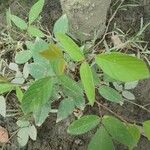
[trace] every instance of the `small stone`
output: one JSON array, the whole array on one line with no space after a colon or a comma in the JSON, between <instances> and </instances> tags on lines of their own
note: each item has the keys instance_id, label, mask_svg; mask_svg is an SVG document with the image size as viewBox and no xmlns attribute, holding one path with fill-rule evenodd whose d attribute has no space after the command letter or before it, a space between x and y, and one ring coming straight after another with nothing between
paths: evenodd
<instances>
[{"instance_id":1,"label":"small stone","mask_svg":"<svg viewBox=\"0 0 150 150\"><path fill-rule=\"evenodd\" d=\"M83 145L84 141L83 143L83 140L79 139L76 139L75 142L75 144L79 146Z\"/></svg>"}]
</instances>

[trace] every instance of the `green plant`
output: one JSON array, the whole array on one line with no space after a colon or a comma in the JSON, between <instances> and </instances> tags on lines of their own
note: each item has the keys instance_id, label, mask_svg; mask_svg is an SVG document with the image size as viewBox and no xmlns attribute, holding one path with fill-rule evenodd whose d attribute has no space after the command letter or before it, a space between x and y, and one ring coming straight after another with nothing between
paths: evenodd
<instances>
[{"instance_id":1,"label":"green plant","mask_svg":"<svg viewBox=\"0 0 150 150\"><path fill-rule=\"evenodd\" d=\"M127 54L115 51L99 53L100 54L92 53L86 49L83 49L76 44L69 35L67 15L63 15L55 24L53 32L54 32L54 36L48 35L43 31L31 24L38 18L44 4L44 0L39 0L30 10L28 19L29 19L28 23L20 18L11 14L10 11L7 19L12 22L20 29L27 34L27 39L30 38L25 43L27 49L23 49L15 54L15 63L10 63L9 68L17 73L13 79L14 80L9 81L3 77L0 78L1 82L0 87L0 95L15 90L20 104L20 117L17 122L18 128L18 141L21 146L25 146L27 144L29 137L33 140L36 140L37 133L36 126L41 126L50 113L57 113L57 122L59 122L73 113L77 108L82 111L85 109L86 105L97 105L103 106L96 98L96 90L106 100L123 105L125 99L134 100L134 95L126 90L135 88L138 81L147 78L150 76L148 68L144 62L135 56L131 56ZM88 146L88 150L96 150L99 148L105 150L115 150L113 140L117 141L132 150L137 144L140 138L141 133L141 129L144 129L144 135L150 139L150 132L149 121L144 122L142 127L135 124L131 124L123 120L124 122L121 121L115 117L105 115L102 117L95 115L90 115L84 116L77 115L78 119L72 122L67 129L68 134L77 135L83 134L95 128L98 128L95 134L92 138ZM6 115L6 108L5 98L1 96L1 101L0 114L5 117ZM55 100L61 100L60 104L57 110L51 108L51 106ZM24 66L21 72L18 66L20 64ZM41 39L41 37L46 37L46 40ZM115 88L112 89L111 82ZM46 42L49 38L51 42ZM29 74L33 77L32 78L28 76ZM31 135L31 130L33 134Z\"/></svg>"}]
</instances>

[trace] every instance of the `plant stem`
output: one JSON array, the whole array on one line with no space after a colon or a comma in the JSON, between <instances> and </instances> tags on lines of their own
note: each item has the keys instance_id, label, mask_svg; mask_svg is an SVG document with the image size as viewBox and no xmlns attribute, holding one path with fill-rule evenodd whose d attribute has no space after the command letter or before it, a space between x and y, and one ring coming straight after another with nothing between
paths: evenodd
<instances>
[{"instance_id":1,"label":"plant stem","mask_svg":"<svg viewBox=\"0 0 150 150\"><path fill-rule=\"evenodd\" d=\"M6 115L6 117L13 117L17 116L21 114L22 113L19 112L15 113Z\"/></svg>"},{"instance_id":2,"label":"plant stem","mask_svg":"<svg viewBox=\"0 0 150 150\"><path fill-rule=\"evenodd\" d=\"M132 101L126 99L124 100L132 104L137 106L142 109L150 113L150 110L149 110L143 106L136 103Z\"/></svg>"},{"instance_id":3,"label":"plant stem","mask_svg":"<svg viewBox=\"0 0 150 150\"><path fill-rule=\"evenodd\" d=\"M112 111L112 110L100 103L96 101L97 105L102 107L111 113L124 122L126 123L128 122L116 113Z\"/></svg>"}]
</instances>

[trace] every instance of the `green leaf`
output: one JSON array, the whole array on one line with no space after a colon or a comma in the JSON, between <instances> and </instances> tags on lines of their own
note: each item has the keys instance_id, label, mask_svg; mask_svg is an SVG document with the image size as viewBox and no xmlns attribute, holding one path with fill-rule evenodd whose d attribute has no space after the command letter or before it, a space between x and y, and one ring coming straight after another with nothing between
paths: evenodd
<instances>
[{"instance_id":1,"label":"green leaf","mask_svg":"<svg viewBox=\"0 0 150 150\"><path fill-rule=\"evenodd\" d=\"M51 65L46 64L44 65L45 64L36 63L32 63L28 65L29 71L29 72L35 79L39 79L43 78L47 76L53 76L54 75Z\"/></svg>"},{"instance_id":2,"label":"green leaf","mask_svg":"<svg viewBox=\"0 0 150 150\"><path fill-rule=\"evenodd\" d=\"M85 62L81 64L80 71L80 77L85 90L85 92L89 101L90 105L93 105L95 101L95 86L94 84L92 72L90 67L87 62Z\"/></svg>"},{"instance_id":3,"label":"green leaf","mask_svg":"<svg viewBox=\"0 0 150 150\"><path fill-rule=\"evenodd\" d=\"M117 52L111 52L113 53L101 54L97 55L96 59L96 63L100 66L104 73L105 73L111 77L117 80L125 82L135 81L147 78L149 78L150 74L149 73L148 67L146 65L142 60L132 56L129 56L129 55Z\"/></svg>"},{"instance_id":4,"label":"green leaf","mask_svg":"<svg viewBox=\"0 0 150 150\"><path fill-rule=\"evenodd\" d=\"M3 93L9 92L13 90L15 86L13 84L9 83L0 83L0 94L5 94Z\"/></svg>"},{"instance_id":5,"label":"green leaf","mask_svg":"<svg viewBox=\"0 0 150 150\"><path fill-rule=\"evenodd\" d=\"M30 125L29 121L23 120L19 120L18 119L17 124L20 128L28 127Z\"/></svg>"},{"instance_id":6,"label":"green leaf","mask_svg":"<svg viewBox=\"0 0 150 150\"><path fill-rule=\"evenodd\" d=\"M134 140L132 136L129 132L126 126L120 121L116 118L109 116L104 116L102 122L108 132L112 137L112 138L125 145L130 147L131 146L134 144Z\"/></svg>"},{"instance_id":7,"label":"green leaf","mask_svg":"<svg viewBox=\"0 0 150 150\"><path fill-rule=\"evenodd\" d=\"M143 126L144 132L145 134L149 141L150 139L150 120L147 121L146 120L143 124Z\"/></svg>"},{"instance_id":8,"label":"green leaf","mask_svg":"<svg viewBox=\"0 0 150 150\"><path fill-rule=\"evenodd\" d=\"M104 85L103 85L98 89L101 96L107 100L114 102L119 103L123 100L121 94L119 92L112 88Z\"/></svg>"},{"instance_id":9,"label":"green leaf","mask_svg":"<svg viewBox=\"0 0 150 150\"><path fill-rule=\"evenodd\" d=\"M44 78L46 76L53 76L55 75L52 67L49 61L49 60L46 59L40 55L41 52L49 48L49 44L47 43L43 40L39 38L38 39L37 37L35 42L33 47L32 45L31 51L32 51L34 63L28 65L29 67L29 71L32 76L36 79Z\"/></svg>"},{"instance_id":10,"label":"green leaf","mask_svg":"<svg viewBox=\"0 0 150 150\"><path fill-rule=\"evenodd\" d=\"M26 128L21 128L18 132L17 134L18 142L21 147L24 147L27 143L29 139L28 131L28 127L24 127Z\"/></svg>"},{"instance_id":11,"label":"green leaf","mask_svg":"<svg viewBox=\"0 0 150 150\"><path fill-rule=\"evenodd\" d=\"M6 101L4 97L2 96L0 96L0 115L3 115L1 116L6 117Z\"/></svg>"},{"instance_id":12,"label":"green leaf","mask_svg":"<svg viewBox=\"0 0 150 150\"><path fill-rule=\"evenodd\" d=\"M107 132L104 127L100 127L102 128L98 129L94 136L93 136L91 141L90 142L88 146L88 150L115 150L113 143L111 138Z\"/></svg>"},{"instance_id":13,"label":"green leaf","mask_svg":"<svg viewBox=\"0 0 150 150\"><path fill-rule=\"evenodd\" d=\"M69 54L71 58L75 61L81 61L85 59L84 56L81 51L80 47L78 47L78 46L70 37L65 34L61 33L57 33L56 36L57 40L59 41L61 45L64 49L65 52Z\"/></svg>"},{"instance_id":14,"label":"green leaf","mask_svg":"<svg viewBox=\"0 0 150 150\"><path fill-rule=\"evenodd\" d=\"M119 83L115 82L113 82L113 85L116 90L120 92L123 91L123 85Z\"/></svg>"},{"instance_id":15,"label":"green leaf","mask_svg":"<svg viewBox=\"0 0 150 150\"><path fill-rule=\"evenodd\" d=\"M32 24L39 16L39 15L42 11L44 4L44 0L38 0L38 2L33 5L29 13L29 24Z\"/></svg>"},{"instance_id":16,"label":"green leaf","mask_svg":"<svg viewBox=\"0 0 150 150\"><path fill-rule=\"evenodd\" d=\"M20 103L21 101L22 103L23 93L20 87L16 87L16 95Z\"/></svg>"},{"instance_id":17,"label":"green leaf","mask_svg":"<svg viewBox=\"0 0 150 150\"><path fill-rule=\"evenodd\" d=\"M41 30L34 26L29 26L27 32L28 30L29 35L35 37L44 37L45 35Z\"/></svg>"},{"instance_id":18,"label":"green leaf","mask_svg":"<svg viewBox=\"0 0 150 150\"><path fill-rule=\"evenodd\" d=\"M33 140L35 141L37 137L37 130L34 125L30 125L29 121L22 120L18 120L17 123L17 124L20 128L17 134L18 142L22 148L23 147L27 144L27 143L29 139L29 137Z\"/></svg>"},{"instance_id":19,"label":"green leaf","mask_svg":"<svg viewBox=\"0 0 150 150\"><path fill-rule=\"evenodd\" d=\"M100 122L100 118L98 116L94 115L87 115L89 116L84 116L77 120L72 123L71 124L68 128L67 132L70 134L74 135L78 135L83 134L91 130L97 126Z\"/></svg>"},{"instance_id":20,"label":"green leaf","mask_svg":"<svg viewBox=\"0 0 150 150\"><path fill-rule=\"evenodd\" d=\"M103 80L106 82L113 82L111 83L115 82L119 82L116 80L104 73L103 76Z\"/></svg>"},{"instance_id":21,"label":"green leaf","mask_svg":"<svg viewBox=\"0 0 150 150\"><path fill-rule=\"evenodd\" d=\"M14 63L10 63L9 65L9 69L10 69L16 72L19 72L18 64Z\"/></svg>"},{"instance_id":22,"label":"green leaf","mask_svg":"<svg viewBox=\"0 0 150 150\"><path fill-rule=\"evenodd\" d=\"M83 92L83 89L79 86L77 82L76 82L70 78L68 77L65 81L65 76L64 78L62 77L63 79L61 81L63 85L63 93L64 93L66 97L70 97L71 98L74 100L74 103L76 107L82 110L84 110L85 106L85 100Z\"/></svg>"},{"instance_id":23,"label":"green leaf","mask_svg":"<svg viewBox=\"0 0 150 150\"><path fill-rule=\"evenodd\" d=\"M30 64L32 65L29 64L29 71L30 73L34 78L39 79L42 77L44 78L46 76L54 76L55 74L51 65L49 61L49 60L46 59L39 54L49 48L49 44L47 43L43 40L39 38L36 38L36 40L34 44L34 46L33 46L31 51L32 51L34 63ZM38 74L41 75L39 78Z\"/></svg>"},{"instance_id":24,"label":"green leaf","mask_svg":"<svg viewBox=\"0 0 150 150\"><path fill-rule=\"evenodd\" d=\"M38 111L33 112L34 120L35 118L35 123L37 126L41 126L44 122L48 116L48 115L51 109L49 104L48 106L47 102L45 105L44 103L44 105L39 108L41 109L36 110Z\"/></svg>"},{"instance_id":25,"label":"green leaf","mask_svg":"<svg viewBox=\"0 0 150 150\"><path fill-rule=\"evenodd\" d=\"M133 144L134 145L130 147L131 149L137 146L137 144L140 139L141 133L140 134L140 129L137 125L133 124L129 124L128 123L127 128L129 132L132 136L134 141Z\"/></svg>"},{"instance_id":26,"label":"green leaf","mask_svg":"<svg viewBox=\"0 0 150 150\"><path fill-rule=\"evenodd\" d=\"M49 99L51 95L52 91L53 83L51 78L49 77L45 77L47 78L43 78L36 81L32 84L24 94L22 101L22 108L25 113L28 113L36 111L41 108L41 106L45 104Z\"/></svg>"},{"instance_id":27,"label":"green leaf","mask_svg":"<svg viewBox=\"0 0 150 150\"><path fill-rule=\"evenodd\" d=\"M83 96L77 96L79 97L74 97L74 103L76 107L82 110L84 110L85 106L86 108L85 100Z\"/></svg>"},{"instance_id":28,"label":"green leaf","mask_svg":"<svg viewBox=\"0 0 150 150\"><path fill-rule=\"evenodd\" d=\"M26 65L24 65L22 75L23 73L23 78L26 79L29 77L29 66L28 68L29 63L28 62L24 64Z\"/></svg>"},{"instance_id":29,"label":"green leaf","mask_svg":"<svg viewBox=\"0 0 150 150\"><path fill-rule=\"evenodd\" d=\"M11 15L11 19L14 24L19 28L22 30L26 30L27 28L27 23L25 21L18 17L14 15Z\"/></svg>"},{"instance_id":30,"label":"green leaf","mask_svg":"<svg viewBox=\"0 0 150 150\"><path fill-rule=\"evenodd\" d=\"M133 89L138 85L138 81L133 81L135 82L129 82L125 83L124 88L127 90Z\"/></svg>"},{"instance_id":31,"label":"green leaf","mask_svg":"<svg viewBox=\"0 0 150 150\"><path fill-rule=\"evenodd\" d=\"M30 41L26 41L25 44L27 48L27 49L32 51L32 50L34 47L34 43Z\"/></svg>"},{"instance_id":32,"label":"green leaf","mask_svg":"<svg viewBox=\"0 0 150 150\"><path fill-rule=\"evenodd\" d=\"M37 130L34 125L30 126L29 125L28 132L29 136L34 142L36 140L37 136Z\"/></svg>"},{"instance_id":33,"label":"green leaf","mask_svg":"<svg viewBox=\"0 0 150 150\"><path fill-rule=\"evenodd\" d=\"M101 82L99 77L95 69L93 68L95 67L91 68L94 82L95 85L99 85L100 83Z\"/></svg>"},{"instance_id":34,"label":"green leaf","mask_svg":"<svg viewBox=\"0 0 150 150\"><path fill-rule=\"evenodd\" d=\"M55 73L55 74L59 76L59 75L63 75L65 70L66 64L66 60L65 62L64 58L58 58L60 59L53 60L51 63L53 70Z\"/></svg>"},{"instance_id":35,"label":"green leaf","mask_svg":"<svg viewBox=\"0 0 150 150\"><path fill-rule=\"evenodd\" d=\"M11 12L10 7L6 12L6 18L7 24L10 28L12 26L11 21Z\"/></svg>"},{"instance_id":36,"label":"green leaf","mask_svg":"<svg viewBox=\"0 0 150 150\"><path fill-rule=\"evenodd\" d=\"M54 26L53 32L55 33L53 34L60 33L64 33L64 34L68 32L69 27L68 26L68 19L66 14L62 16L56 21L56 22Z\"/></svg>"},{"instance_id":37,"label":"green leaf","mask_svg":"<svg viewBox=\"0 0 150 150\"><path fill-rule=\"evenodd\" d=\"M18 52L17 51L15 58L15 62L18 64L23 64L27 62L32 56L32 54L30 50L26 50Z\"/></svg>"},{"instance_id":38,"label":"green leaf","mask_svg":"<svg viewBox=\"0 0 150 150\"><path fill-rule=\"evenodd\" d=\"M39 38L36 38L34 45L33 45L31 50L33 55L34 62L42 64L49 64L49 61L42 57L40 53L44 51L49 48L49 44L43 40Z\"/></svg>"},{"instance_id":39,"label":"green leaf","mask_svg":"<svg viewBox=\"0 0 150 150\"><path fill-rule=\"evenodd\" d=\"M72 114L73 111L75 107L74 102L72 99L68 98L69 99L63 99L65 100L61 101L58 109L57 117L57 121L55 122L58 122L62 120L67 118L70 114Z\"/></svg>"},{"instance_id":40,"label":"green leaf","mask_svg":"<svg viewBox=\"0 0 150 150\"><path fill-rule=\"evenodd\" d=\"M135 98L134 94L129 91L123 91L122 93L123 97L125 97L127 99L131 100L135 100Z\"/></svg>"},{"instance_id":41,"label":"green leaf","mask_svg":"<svg viewBox=\"0 0 150 150\"><path fill-rule=\"evenodd\" d=\"M78 83L74 81L74 80L69 77L65 75L61 75L63 76L59 76L59 79L63 87L69 91L70 91L71 95L68 96L71 96L72 94L72 97L76 97L83 96L83 92L82 88L78 85Z\"/></svg>"},{"instance_id":42,"label":"green leaf","mask_svg":"<svg viewBox=\"0 0 150 150\"><path fill-rule=\"evenodd\" d=\"M86 106L85 101L84 95L77 95L77 92L76 95L72 95L74 94L69 90L65 88L64 87L63 92L66 97L69 97L73 99L74 101L75 106L80 109L83 110L84 110L85 106Z\"/></svg>"}]
</instances>

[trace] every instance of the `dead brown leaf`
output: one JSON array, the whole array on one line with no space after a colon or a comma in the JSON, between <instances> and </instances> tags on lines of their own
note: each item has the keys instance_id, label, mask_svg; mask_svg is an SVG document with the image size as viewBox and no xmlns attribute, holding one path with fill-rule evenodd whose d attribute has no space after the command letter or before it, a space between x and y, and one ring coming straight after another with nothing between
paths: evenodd
<instances>
[{"instance_id":1,"label":"dead brown leaf","mask_svg":"<svg viewBox=\"0 0 150 150\"><path fill-rule=\"evenodd\" d=\"M125 48L126 44L122 42L118 35L113 35L112 34L111 39L113 43L115 48L116 47L117 49L121 49Z\"/></svg>"},{"instance_id":2,"label":"dead brown leaf","mask_svg":"<svg viewBox=\"0 0 150 150\"><path fill-rule=\"evenodd\" d=\"M0 142L3 143L7 143L9 140L8 131L4 128L0 126Z\"/></svg>"}]
</instances>

